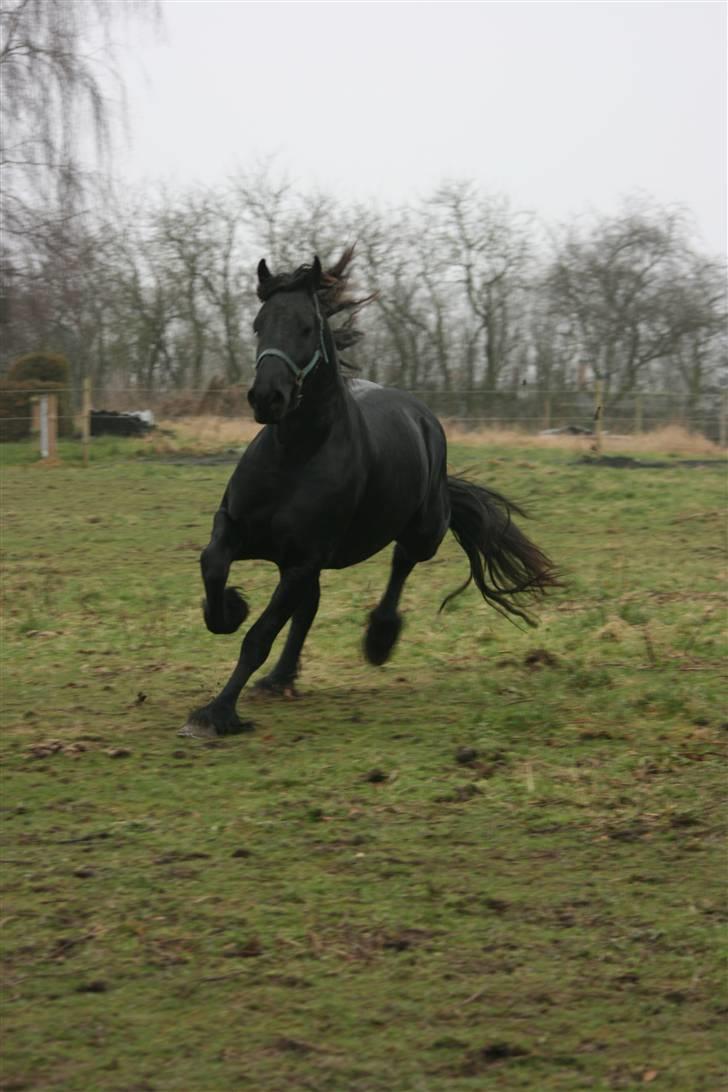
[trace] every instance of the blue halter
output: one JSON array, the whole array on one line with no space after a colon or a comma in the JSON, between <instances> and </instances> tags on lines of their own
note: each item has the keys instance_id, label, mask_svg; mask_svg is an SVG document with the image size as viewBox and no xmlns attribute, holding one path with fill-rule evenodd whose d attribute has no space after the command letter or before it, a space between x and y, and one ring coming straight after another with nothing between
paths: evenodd
<instances>
[{"instance_id":1,"label":"blue halter","mask_svg":"<svg viewBox=\"0 0 728 1092\"><path fill-rule=\"evenodd\" d=\"M310 374L322 358L328 364L328 355L325 343L323 321L319 306L318 298L314 292L313 300L319 325L319 333L320 347L317 348L308 364L301 368L282 350L274 348L266 348L256 358L255 366L256 372L265 356L274 356L283 360L293 373L297 384L301 386L306 376Z\"/></svg>"}]
</instances>

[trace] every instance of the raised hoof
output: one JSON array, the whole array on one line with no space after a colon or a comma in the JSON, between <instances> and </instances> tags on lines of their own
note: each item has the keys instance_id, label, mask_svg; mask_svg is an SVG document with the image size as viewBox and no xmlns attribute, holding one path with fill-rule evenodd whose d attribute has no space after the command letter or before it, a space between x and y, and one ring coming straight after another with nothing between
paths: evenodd
<instances>
[{"instance_id":1,"label":"raised hoof","mask_svg":"<svg viewBox=\"0 0 728 1092\"><path fill-rule=\"evenodd\" d=\"M191 713L186 723L177 734L181 736L204 740L217 738L254 731L254 724L250 721L242 721L234 710L224 707L206 706Z\"/></svg>"},{"instance_id":2,"label":"raised hoof","mask_svg":"<svg viewBox=\"0 0 728 1092\"><path fill-rule=\"evenodd\" d=\"M364 655L371 665L380 666L388 660L401 632L402 624L402 618L399 614L383 618L377 616L376 612L371 612L364 640Z\"/></svg>"},{"instance_id":3,"label":"raised hoof","mask_svg":"<svg viewBox=\"0 0 728 1092\"><path fill-rule=\"evenodd\" d=\"M296 688L293 680L277 680L267 676L258 680L254 685L252 689L256 696L265 697L280 697L290 700L294 700L300 698L300 693Z\"/></svg>"},{"instance_id":4,"label":"raised hoof","mask_svg":"<svg viewBox=\"0 0 728 1092\"><path fill-rule=\"evenodd\" d=\"M223 597L223 619L213 615L209 608L208 602L205 598L202 602L203 613L206 625L209 631L216 634L232 634L241 626L247 617L249 609L247 603L237 589L229 587L224 590Z\"/></svg>"}]
</instances>

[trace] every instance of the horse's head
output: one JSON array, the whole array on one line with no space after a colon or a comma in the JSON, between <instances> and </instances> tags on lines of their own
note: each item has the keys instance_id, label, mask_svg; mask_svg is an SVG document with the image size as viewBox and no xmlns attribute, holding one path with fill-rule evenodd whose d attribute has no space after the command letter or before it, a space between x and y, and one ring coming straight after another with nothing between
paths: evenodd
<instances>
[{"instance_id":1,"label":"horse's head","mask_svg":"<svg viewBox=\"0 0 728 1092\"><path fill-rule=\"evenodd\" d=\"M321 264L316 256L312 265L302 267L293 274L273 277L263 259L258 266L258 295L262 303L253 327L258 339L255 380L248 393L248 400L259 423L275 424L297 405L303 384L321 361L328 360L322 314L316 294L321 284Z\"/></svg>"}]
</instances>

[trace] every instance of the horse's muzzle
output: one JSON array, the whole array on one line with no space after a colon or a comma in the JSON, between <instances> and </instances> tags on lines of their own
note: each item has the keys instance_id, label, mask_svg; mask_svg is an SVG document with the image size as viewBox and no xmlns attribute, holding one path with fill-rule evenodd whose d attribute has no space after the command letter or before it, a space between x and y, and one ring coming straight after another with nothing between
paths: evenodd
<instances>
[{"instance_id":1,"label":"horse's muzzle","mask_svg":"<svg viewBox=\"0 0 728 1092\"><path fill-rule=\"evenodd\" d=\"M283 392L276 390L268 392L263 396L257 393L254 385L249 391L247 397L250 405L253 410L256 422L262 424L275 424L281 420L287 409L287 400Z\"/></svg>"}]
</instances>

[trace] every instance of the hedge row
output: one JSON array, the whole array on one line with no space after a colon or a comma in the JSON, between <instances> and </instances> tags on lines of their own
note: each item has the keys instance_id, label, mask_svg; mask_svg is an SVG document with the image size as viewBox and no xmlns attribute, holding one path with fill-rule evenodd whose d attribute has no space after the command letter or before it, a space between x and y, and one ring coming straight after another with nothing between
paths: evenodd
<instances>
[{"instance_id":1,"label":"hedge row","mask_svg":"<svg viewBox=\"0 0 728 1092\"><path fill-rule=\"evenodd\" d=\"M63 355L49 353L32 353L19 358L10 365L4 379L0 381L0 441L19 440L27 438L31 434L32 416L32 398L42 393L56 393L58 400L58 436L70 436L74 432L70 384L70 364Z\"/></svg>"}]
</instances>

